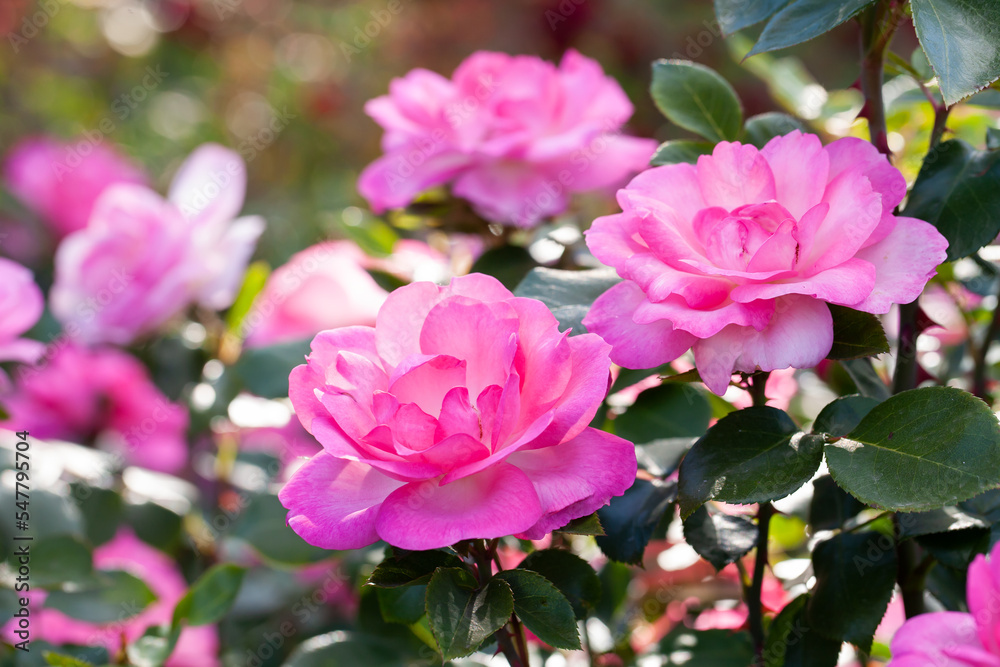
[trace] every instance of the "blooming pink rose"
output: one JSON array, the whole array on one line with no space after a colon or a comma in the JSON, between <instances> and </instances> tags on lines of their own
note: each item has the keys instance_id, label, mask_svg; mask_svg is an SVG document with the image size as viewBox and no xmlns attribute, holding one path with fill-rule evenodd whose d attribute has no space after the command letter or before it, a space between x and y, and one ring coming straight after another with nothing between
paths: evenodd
<instances>
[{"instance_id":1,"label":"blooming pink rose","mask_svg":"<svg viewBox=\"0 0 1000 667\"><path fill-rule=\"evenodd\" d=\"M137 614L120 622L97 624L69 617L57 610L42 607L47 593L33 591L31 597L31 638L58 645L71 644L86 646L104 646L113 658L123 647L123 642L134 642L150 627L170 623L174 606L187 591L187 584L171 558L140 540L128 528L121 528L111 541L96 548L93 554L94 568L105 571L116 570L124 571L144 581L158 599ZM166 667L216 667L219 663L218 659L219 641L215 625L183 628L171 657L165 663ZM14 621L5 626L1 634L9 640L13 637Z\"/></svg>"},{"instance_id":2,"label":"blooming pink rose","mask_svg":"<svg viewBox=\"0 0 1000 667\"><path fill-rule=\"evenodd\" d=\"M369 100L365 111L386 130L381 143L385 154L364 170L359 179L359 189L376 211L409 205L419 193L433 186L451 183L453 194L469 201L483 217L495 222L529 227L568 208L568 193L618 185L630 174L647 166L657 142L620 135L621 127L633 113L633 107L617 82L603 73L599 63L570 50L557 67L536 57L477 51L459 66L451 80L421 68L391 82L389 95Z\"/></svg>"},{"instance_id":3,"label":"blooming pink rose","mask_svg":"<svg viewBox=\"0 0 1000 667\"><path fill-rule=\"evenodd\" d=\"M122 456L126 463L164 472L175 472L184 466L187 459L186 431L189 417L183 408L170 402L152 383L144 366L132 356L114 349L91 349L66 344L36 369L21 369L12 391L0 399L10 413L9 425L43 439L60 439L94 445Z\"/></svg>"},{"instance_id":4,"label":"blooming pink rose","mask_svg":"<svg viewBox=\"0 0 1000 667\"><path fill-rule=\"evenodd\" d=\"M288 524L310 544L333 549L359 548L381 539L400 548L419 550L441 547L466 539L498 537L515 533L534 540L578 517L588 515L631 486L637 473L633 444L588 426L609 387L608 345L594 335L561 335L554 317L540 301L515 297L492 277L476 274L454 278L445 288L422 281L394 290L379 312L375 327L350 327L323 332L314 339L308 363L292 370L289 393L299 419L324 448L297 470L278 496L289 511Z\"/></svg>"},{"instance_id":5,"label":"blooming pink rose","mask_svg":"<svg viewBox=\"0 0 1000 667\"><path fill-rule=\"evenodd\" d=\"M0 257L0 362L15 361L26 363L33 363L44 354L44 345L40 342L19 338L39 320L44 308L44 298L41 291L35 283L31 272L23 266ZM9 387L9 378L0 368L0 391Z\"/></svg>"},{"instance_id":6,"label":"blooming pink rose","mask_svg":"<svg viewBox=\"0 0 1000 667\"><path fill-rule=\"evenodd\" d=\"M246 183L245 166L237 153L214 144L202 145L183 163L173 181L167 201L142 185L114 185L101 195L86 229L71 234L60 244L56 256L56 275L51 297L51 309L70 334L90 343L107 342L126 345L145 333L152 332L193 303L217 310L231 306L265 222L256 216L234 219L242 205Z\"/></svg>"},{"instance_id":7,"label":"blooming pink rose","mask_svg":"<svg viewBox=\"0 0 1000 667\"><path fill-rule=\"evenodd\" d=\"M44 137L24 139L11 150L4 164L3 178L10 191L35 212L61 237L85 227L97 199L106 188L117 183L146 184L146 176L109 145L82 140L76 145Z\"/></svg>"},{"instance_id":8,"label":"blooming pink rose","mask_svg":"<svg viewBox=\"0 0 1000 667\"><path fill-rule=\"evenodd\" d=\"M892 659L887 667L923 667L930 665L945 667L1000 667L1000 544L995 544L988 559L979 554L969 566L967 584L967 601L970 613L950 612L939 612L923 614L907 620L897 632L891 644Z\"/></svg>"},{"instance_id":9,"label":"blooming pink rose","mask_svg":"<svg viewBox=\"0 0 1000 667\"><path fill-rule=\"evenodd\" d=\"M614 268L624 280L596 300L583 325L603 337L613 346L611 360L629 368L648 368L670 361L692 348L701 378L714 393L724 394L733 372L812 367L830 352L834 336L828 302L871 313L886 313L892 304L913 302L946 254L947 241L928 222L892 215L907 190L903 176L870 144L850 137L822 146L817 136L795 132L771 140L762 150L737 143L719 142L711 156L700 156L697 165L677 164L646 170L617 194L623 212L597 219L587 234L587 244L598 259Z\"/></svg>"}]
</instances>

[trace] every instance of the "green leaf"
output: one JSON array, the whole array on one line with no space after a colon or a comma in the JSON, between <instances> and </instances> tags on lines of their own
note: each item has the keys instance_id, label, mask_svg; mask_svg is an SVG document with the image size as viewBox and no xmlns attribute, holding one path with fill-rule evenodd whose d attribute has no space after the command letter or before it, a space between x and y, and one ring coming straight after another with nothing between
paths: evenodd
<instances>
[{"instance_id":1,"label":"green leaf","mask_svg":"<svg viewBox=\"0 0 1000 667\"><path fill-rule=\"evenodd\" d=\"M599 518L596 512L593 514L573 520L561 528L556 530L559 532L578 535L601 536L605 534Z\"/></svg>"},{"instance_id":2,"label":"green leaf","mask_svg":"<svg viewBox=\"0 0 1000 667\"><path fill-rule=\"evenodd\" d=\"M809 626L806 617L805 609L810 598L809 594L802 594L783 608L768 628L763 655L765 661L763 667L836 667L841 647L841 642L823 637Z\"/></svg>"},{"instance_id":3,"label":"green leaf","mask_svg":"<svg viewBox=\"0 0 1000 667\"><path fill-rule=\"evenodd\" d=\"M772 138L785 135L793 131L798 130L804 133L809 132L802 123L790 115L779 112L767 112L750 117L746 122L744 130L745 135L744 141L762 149Z\"/></svg>"},{"instance_id":4,"label":"green leaf","mask_svg":"<svg viewBox=\"0 0 1000 667\"><path fill-rule=\"evenodd\" d=\"M570 552L558 549L546 549L532 552L518 567L536 572L554 584L570 603L577 619L583 620L595 609L601 598L601 584L596 572L587 562Z\"/></svg>"},{"instance_id":5,"label":"green leaf","mask_svg":"<svg viewBox=\"0 0 1000 667\"><path fill-rule=\"evenodd\" d=\"M71 592L58 590L50 593L45 602L45 606L53 608L73 618L99 624L119 622L137 615L158 598L145 582L124 571L103 571L97 574L98 585Z\"/></svg>"},{"instance_id":6,"label":"green leaf","mask_svg":"<svg viewBox=\"0 0 1000 667\"><path fill-rule=\"evenodd\" d=\"M723 32L728 35L765 20L789 3L789 0L714 0L714 6L717 19Z\"/></svg>"},{"instance_id":7,"label":"green leaf","mask_svg":"<svg viewBox=\"0 0 1000 667\"><path fill-rule=\"evenodd\" d=\"M175 607L171 624L176 628L182 621L191 626L199 626L215 623L222 619L231 607L239 591L245 572L244 568L231 564L220 564L214 566L201 575Z\"/></svg>"},{"instance_id":8,"label":"green leaf","mask_svg":"<svg viewBox=\"0 0 1000 667\"><path fill-rule=\"evenodd\" d=\"M654 102L661 112L672 122L713 142L737 140L742 127L742 112L739 100L732 86L715 71L703 65L688 61L660 59L654 62L651 87L650 91Z\"/></svg>"},{"instance_id":9,"label":"green leaf","mask_svg":"<svg viewBox=\"0 0 1000 667\"><path fill-rule=\"evenodd\" d=\"M308 638L297 646L288 658L282 663L283 667L330 667L334 666L407 667L416 664L420 665L426 663L414 663L412 656L402 654L396 647L380 638L357 633L342 631L336 631Z\"/></svg>"},{"instance_id":10,"label":"green leaf","mask_svg":"<svg viewBox=\"0 0 1000 667\"><path fill-rule=\"evenodd\" d=\"M390 588L394 587L424 584L428 582L433 572L440 567L462 567L463 563L456 555L442 551L431 551L404 552L388 556L377 566L368 579L367 583L379 587Z\"/></svg>"},{"instance_id":11,"label":"green leaf","mask_svg":"<svg viewBox=\"0 0 1000 667\"><path fill-rule=\"evenodd\" d=\"M377 592L378 601L383 618L386 622L408 625L416 623L425 613L426 601L425 603L426 585L415 585L391 588L380 588Z\"/></svg>"},{"instance_id":12,"label":"green leaf","mask_svg":"<svg viewBox=\"0 0 1000 667\"><path fill-rule=\"evenodd\" d=\"M897 518L900 538L904 538L939 533L943 533L972 528L989 529L991 524L987 521L974 515L964 512L957 507L944 507L926 512L900 513Z\"/></svg>"},{"instance_id":13,"label":"green leaf","mask_svg":"<svg viewBox=\"0 0 1000 667\"><path fill-rule=\"evenodd\" d=\"M305 363L305 358L310 350L310 341L303 340L264 347L244 349L239 359L233 366L233 370L251 393L266 398L279 398L288 396L288 376L293 368Z\"/></svg>"},{"instance_id":14,"label":"green leaf","mask_svg":"<svg viewBox=\"0 0 1000 667\"><path fill-rule=\"evenodd\" d=\"M510 586L504 580L492 578L484 588L478 589L474 578L467 570L459 568L440 568L435 572L427 586L426 607L431 629L445 659L460 657L471 654L488 638L505 625L514 611L514 601Z\"/></svg>"},{"instance_id":15,"label":"green leaf","mask_svg":"<svg viewBox=\"0 0 1000 667\"><path fill-rule=\"evenodd\" d=\"M572 650L580 649L581 645L574 611L570 603L555 585L539 573L525 569L513 569L500 572L495 576L508 583L513 594L515 614L538 638L554 647Z\"/></svg>"},{"instance_id":16,"label":"green leaf","mask_svg":"<svg viewBox=\"0 0 1000 667\"><path fill-rule=\"evenodd\" d=\"M889 345L880 321L875 315L832 304L828 304L833 320L834 339L832 347L826 358L834 360L853 359L881 354L889 351Z\"/></svg>"},{"instance_id":17,"label":"green leaf","mask_svg":"<svg viewBox=\"0 0 1000 667\"><path fill-rule=\"evenodd\" d=\"M824 475L813 481L814 491L809 508L808 523L815 530L836 530L841 529L845 522L857 515L865 509L865 505L839 487L830 475Z\"/></svg>"},{"instance_id":18,"label":"green leaf","mask_svg":"<svg viewBox=\"0 0 1000 667\"><path fill-rule=\"evenodd\" d=\"M665 478L675 471L686 454L698 439L694 437L687 437L683 438L669 438L653 440L636 448L636 456L639 467L656 477Z\"/></svg>"},{"instance_id":19,"label":"green leaf","mask_svg":"<svg viewBox=\"0 0 1000 667\"><path fill-rule=\"evenodd\" d=\"M901 392L875 407L848 436L825 446L827 462L836 483L866 504L896 511L916 511L933 509L965 500L996 486L1000 475L1000 426L995 415L985 403L968 393L953 387L930 387Z\"/></svg>"},{"instance_id":20,"label":"green leaf","mask_svg":"<svg viewBox=\"0 0 1000 667\"><path fill-rule=\"evenodd\" d=\"M111 540L114 536L124 514L124 505L121 496L114 491L97 487L93 487L82 483L73 483L71 496L78 504L83 515L86 535L90 543L94 545L101 545Z\"/></svg>"},{"instance_id":21,"label":"green leaf","mask_svg":"<svg viewBox=\"0 0 1000 667\"><path fill-rule=\"evenodd\" d=\"M712 415L710 406L703 393L691 385L676 383L666 383L641 392L634 404L614 420L615 434L636 444L642 444L665 438L700 437L707 429Z\"/></svg>"},{"instance_id":22,"label":"green leaf","mask_svg":"<svg viewBox=\"0 0 1000 667\"><path fill-rule=\"evenodd\" d=\"M875 0L793 0L769 20L752 50L748 53L747 57L760 53L781 49L813 39L845 22Z\"/></svg>"},{"instance_id":23,"label":"green leaf","mask_svg":"<svg viewBox=\"0 0 1000 667\"><path fill-rule=\"evenodd\" d=\"M42 655L47 664L57 667L93 667L92 663L85 660L79 659L72 656L48 651L44 651Z\"/></svg>"},{"instance_id":24,"label":"green leaf","mask_svg":"<svg viewBox=\"0 0 1000 667\"><path fill-rule=\"evenodd\" d=\"M950 105L984 88L1000 77L1000 6L993 0L912 0L911 4L914 23L919 40L940 80L940 86L945 102Z\"/></svg>"},{"instance_id":25,"label":"green leaf","mask_svg":"<svg viewBox=\"0 0 1000 667\"><path fill-rule=\"evenodd\" d=\"M597 544L610 559L622 562L636 564L641 562L644 550L659 522L668 511L676 497L676 484L654 480L637 479L624 495L612 498L609 505L599 509L598 514L606 535L597 537Z\"/></svg>"},{"instance_id":26,"label":"green leaf","mask_svg":"<svg viewBox=\"0 0 1000 667\"><path fill-rule=\"evenodd\" d=\"M914 540L942 565L961 571L966 571L974 558L980 554L985 554L990 548L990 531L978 527L944 533L935 533L918 536Z\"/></svg>"},{"instance_id":27,"label":"green leaf","mask_svg":"<svg viewBox=\"0 0 1000 667\"><path fill-rule=\"evenodd\" d=\"M839 437L844 436L856 427L860 422L880 401L856 394L838 397L823 408L813 423L812 433L825 433Z\"/></svg>"},{"instance_id":28,"label":"green leaf","mask_svg":"<svg viewBox=\"0 0 1000 667\"><path fill-rule=\"evenodd\" d=\"M876 372L869 357L859 359L843 360L839 362L855 384L861 395L881 401L890 396L889 389Z\"/></svg>"},{"instance_id":29,"label":"green leaf","mask_svg":"<svg viewBox=\"0 0 1000 667\"><path fill-rule=\"evenodd\" d=\"M151 626L134 642L126 647L126 653L129 664L139 667L160 667L171 656L179 637L180 629L163 626Z\"/></svg>"},{"instance_id":30,"label":"green leaf","mask_svg":"<svg viewBox=\"0 0 1000 667\"><path fill-rule=\"evenodd\" d=\"M276 495L263 494L251 497L249 504L244 508L231 530L231 535L247 541L261 556L270 562L282 565L301 565L315 562L330 557L331 553L326 550L309 544L299 537L286 523L287 512Z\"/></svg>"},{"instance_id":31,"label":"green leaf","mask_svg":"<svg viewBox=\"0 0 1000 667\"><path fill-rule=\"evenodd\" d=\"M680 163L696 164L700 156L711 154L714 148L714 144L707 142L701 142L682 140L671 140L661 144L650 160L650 166L659 166Z\"/></svg>"},{"instance_id":32,"label":"green leaf","mask_svg":"<svg viewBox=\"0 0 1000 667\"><path fill-rule=\"evenodd\" d=\"M660 641L660 653L666 658L666 662L660 662L665 667L733 667L753 664L753 650L750 635L745 632L735 632L728 630L711 630L699 631L688 629L683 624L679 625Z\"/></svg>"},{"instance_id":33,"label":"green leaf","mask_svg":"<svg viewBox=\"0 0 1000 667\"><path fill-rule=\"evenodd\" d=\"M755 546L758 534L758 528L750 518L719 513L710 513L706 506L702 505L683 521L684 540L703 558L709 562L718 571L739 559Z\"/></svg>"},{"instance_id":34,"label":"green leaf","mask_svg":"<svg viewBox=\"0 0 1000 667\"><path fill-rule=\"evenodd\" d=\"M470 269L470 273L481 273L495 277L507 288L513 290L534 269L538 267L538 263L533 259L527 249L517 246L506 245L488 250L479 257Z\"/></svg>"},{"instance_id":35,"label":"green leaf","mask_svg":"<svg viewBox=\"0 0 1000 667\"><path fill-rule=\"evenodd\" d=\"M962 140L955 139L941 143L925 160L907 201L904 214L932 223L948 241L947 260L951 261L971 254L992 241L1000 231L1000 216L995 215L1000 205L1000 152L978 150Z\"/></svg>"},{"instance_id":36,"label":"green leaf","mask_svg":"<svg viewBox=\"0 0 1000 667\"><path fill-rule=\"evenodd\" d=\"M613 269L605 268L580 271L567 271L541 267L533 269L517 287L514 291L515 296L538 299L543 302L552 312L559 322L560 332L572 327L574 334L587 332L581 323L594 301L606 291L621 281Z\"/></svg>"},{"instance_id":37,"label":"green leaf","mask_svg":"<svg viewBox=\"0 0 1000 667\"><path fill-rule=\"evenodd\" d=\"M8 563L14 573L18 571L19 563L18 549L22 546L30 550L31 587L48 588L63 584L92 585L95 581L91 551L80 541L68 535L60 535L32 541L15 542L11 549L11 554L8 559Z\"/></svg>"},{"instance_id":38,"label":"green leaf","mask_svg":"<svg viewBox=\"0 0 1000 667\"><path fill-rule=\"evenodd\" d=\"M240 289L226 316L227 329L233 333L239 333L240 338L244 338L247 332L240 329L249 313L255 299L263 289L271 272L270 266L264 261L255 261L248 266Z\"/></svg>"},{"instance_id":39,"label":"green leaf","mask_svg":"<svg viewBox=\"0 0 1000 667\"><path fill-rule=\"evenodd\" d=\"M866 531L857 533L841 533L818 544L813 552L812 559L816 582L806 609L809 625L821 634L832 640L847 641L868 652L875 630L882 619L895 586L897 567L895 544L892 539L882 533Z\"/></svg>"},{"instance_id":40,"label":"green leaf","mask_svg":"<svg viewBox=\"0 0 1000 667\"><path fill-rule=\"evenodd\" d=\"M785 412L769 406L757 406L734 412L717 422L693 447L680 465L678 494L682 517L690 516L697 507L712 499L735 503L750 503L765 502L782 498L797 490L813 476L822 459L822 438L802 433Z\"/></svg>"}]
</instances>

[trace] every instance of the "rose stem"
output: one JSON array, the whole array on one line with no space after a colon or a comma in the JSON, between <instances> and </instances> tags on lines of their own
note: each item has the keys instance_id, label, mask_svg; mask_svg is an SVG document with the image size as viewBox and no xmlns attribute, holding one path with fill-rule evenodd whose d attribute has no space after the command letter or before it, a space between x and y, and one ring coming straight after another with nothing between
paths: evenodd
<instances>
[{"instance_id":1,"label":"rose stem","mask_svg":"<svg viewBox=\"0 0 1000 667\"><path fill-rule=\"evenodd\" d=\"M512 632L503 627L495 633L498 645L512 667L529 667L528 654L523 629L516 615L512 615L510 621ZM499 570L500 563L497 553L498 539L488 540L477 540L472 543L469 550L475 561L480 585L485 586L492 577L492 566L495 561Z\"/></svg>"},{"instance_id":2,"label":"rose stem","mask_svg":"<svg viewBox=\"0 0 1000 667\"><path fill-rule=\"evenodd\" d=\"M750 632L753 638L757 660L756 664L763 664L764 641L765 643L761 597L764 574L768 561L768 537L770 520L775 511L770 503L760 503L757 514L758 528L753 575L749 588L745 589L749 614L748 620ZM755 408L766 404L765 385L770 373L757 371L747 379L749 392Z\"/></svg>"}]
</instances>

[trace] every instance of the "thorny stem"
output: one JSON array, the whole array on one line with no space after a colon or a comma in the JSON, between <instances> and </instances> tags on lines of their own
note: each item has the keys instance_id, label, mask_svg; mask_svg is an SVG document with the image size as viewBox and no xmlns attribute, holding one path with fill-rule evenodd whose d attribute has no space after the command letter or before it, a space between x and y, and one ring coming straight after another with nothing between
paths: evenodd
<instances>
[{"instance_id":1,"label":"thorny stem","mask_svg":"<svg viewBox=\"0 0 1000 667\"><path fill-rule=\"evenodd\" d=\"M499 648L506 658L511 667L529 667L528 652L522 625L516 615L512 615L509 624L495 633ZM479 585L485 585L493 577L492 568L494 561L500 570L500 561L497 553L498 539L488 540L475 540L469 548L469 554L473 557L477 570Z\"/></svg>"},{"instance_id":2,"label":"thorny stem","mask_svg":"<svg viewBox=\"0 0 1000 667\"><path fill-rule=\"evenodd\" d=\"M991 344L1000 334L1000 302L994 309L992 319L982 342L977 350L974 358L973 381L972 393L978 397L989 402L989 397L986 390L987 370L986 358Z\"/></svg>"}]
</instances>

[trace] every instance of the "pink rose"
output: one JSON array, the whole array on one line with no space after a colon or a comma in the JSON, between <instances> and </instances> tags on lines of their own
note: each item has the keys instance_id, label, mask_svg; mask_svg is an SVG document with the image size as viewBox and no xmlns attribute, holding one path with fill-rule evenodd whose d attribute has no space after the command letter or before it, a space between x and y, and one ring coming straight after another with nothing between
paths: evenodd
<instances>
[{"instance_id":1,"label":"pink rose","mask_svg":"<svg viewBox=\"0 0 1000 667\"><path fill-rule=\"evenodd\" d=\"M67 344L36 369L21 369L12 392L0 398L10 413L9 427L28 430L33 436L44 439L59 439L95 445L121 456L127 463L164 472L175 472L183 467L187 459L186 431L189 417L183 408L170 402L152 383L144 366L132 356L114 349L90 349Z\"/></svg>"},{"instance_id":2,"label":"pink rose","mask_svg":"<svg viewBox=\"0 0 1000 667\"><path fill-rule=\"evenodd\" d=\"M38 321L44 309L44 298L41 291L35 283L31 271L20 265L4 258L0 258L0 362L15 361L26 363L33 363L44 354L44 344L20 337ZM0 391L9 387L9 378L0 368Z\"/></svg>"},{"instance_id":3,"label":"pink rose","mask_svg":"<svg viewBox=\"0 0 1000 667\"><path fill-rule=\"evenodd\" d=\"M87 343L108 342L125 345L163 325L194 302L216 311L231 306L265 222L254 216L234 219L242 206L246 183L245 166L236 152L209 143L195 150L177 171L166 200L144 186L115 184L100 196L87 228L71 234L60 244L56 256L56 274L51 296L51 308L71 336L78 336Z\"/></svg>"},{"instance_id":4,"label":"pink rose","mask_svg":"<svg viewBox=\"0 0 1000 667\"><path fill-rule=\"evenodd\" d=\"M186 582L170 557L141 541L127 528L121 528L111 541L96 548L93 553L95 569L104 571L115 570L124 571L144 581L158 599L139 613L122 621L103 624L92 623L69 617L57 610L41 606L48 594L34 591L31 597L31 625L32 639L44 641L57 645L68 644L87 646L104 646L113 658L123 647L123 642L134 642L150 627L169 623L174 607L187 590ZM166 667L216 667L219 663L218 659L219 641L215 625L183 628L173 654L165 663ZM10 641L14 627L13 621L5 626L1 634Z\"/></svg>"},{"instance_id":5,"label":"pink rose","mask_svg":"<svg viewBox=\"0 0 1000 667\"><path fill-rule=\"evenodd\" d=\"M389 95L368 101L365 112L386 130L381 143L385 154L365 169L359 180L359 190L377 211L409 205L419 193L431 187L451 183L453 194L469 201L483 217L495 222L530 227L567 209L569 193L618 185L631 173L645 168L656 147L656 141L622 136L620 130L634 109L618 83L603 73L599 63L570 50L557 67L536 57L477 51L459 66L451 80L421 68L391 82Z\"/></svg>"},{"instance_id":6,"label":"pink rose","mask_svg":"<svg viewBox=\"0 0 1000 667\"><path fill-rule=\"evenodd\" d=\"M993 547L988 559L982 555L976 556L968 571L967 588L967 601L970 613L950 612L939 612L923 614L907 620L897 632L891 644L892 659L887 667L924 667L928 665L939 665L943 667L1000 667L1000 543Z\"/></svg>"},{"instance_id":7,"label":"pink rose","mask_svg":"<svg viewBox=\"0 0 1000 667\"><path fill-rule=\"evenodd\" d=\"M314 339L308 363L292 370L289 393L299 419L324 448L297 470L278 496L289 511L288 524L310 544L333 549L359 548L381 539L400 548L419 550L437 548L464 540L518 534L534 540L578 517L588 515L631 486L637 473L633 444L588 426L608 389L609 377L608 345L592 334L569 337L559 332L555 318L540 301L515 297L492 277L476 274L453 279L445 288L421 281L393 291L379 312L375 327L349 327L321 333Z\"/></svg>"},{"instance_id":8,"label":"pink rose","mask_svg":"<svg viewBox=\"0 0 1000 667\"><path fill-rule=\"evenodd\" d=\"M258 347L308 338L323 330L352 325L373 325L379 308L388 294L364 269L367 257L355 243L348 241L337 241L318 244L297 253L283 266L275 270L258 296L243 325L247 347Z\"/></svg>"},{"instance_id":9,"label":"pink rose","mask_svg":"<svg viewBox=\"0 0 1000 667\"><path fill-rule=\"evenodd\" d=\"M3 178L10 191L43 219L59 237L86 227L96 200L107 187L117 183L145 184L147 180L143 173L113 148L102 143L95 144L85 139L75 145L44 137L24 139L12 149L4 163Z\"/></svg>"},{"instance_id":10,"label":"pink rose","mask_svg":"<svg viewBox=\"0 0 1000 667\"><path fill-rule=\"evenodd\" d=\"M434 280L449 277L448 259L424 243L412 240L399 240L390 256L378 259L369 257L352 241L334 241L318 244L293 255L286 264L274 271L242 325L247 347L258 347L306 339L324 330L354 325L373 325L378 311L388 294L365 269L370 268L392 274L404 280L412 280L416 276Z\"/></svg>"},{"instance_id":11,"label":"pink rose","mask_svg":"<svg viewBox=\"0 0 1000 667\"><path fill-rule=\"evenodd\" d=\"M849 137L823 147L817 137L796 131L770 141L763 149L729 142L718 143L712 155L700 157L697 165L677 164L646 170L617 194L624 213L598 218L587 233L587 244L598 259L615 269L624 280L597 299L583 324L613 345L611 360L629 368L648 368L670 361L692 348L701 378L716 395L725 393L733 372L813 367L829 353L834 336L828 302L872 313L886 313L892 304L914 301L945 256L947 242L928 222L892 215L907 190L902 174L868 143Z\"/></svg>"}]
</instances>

